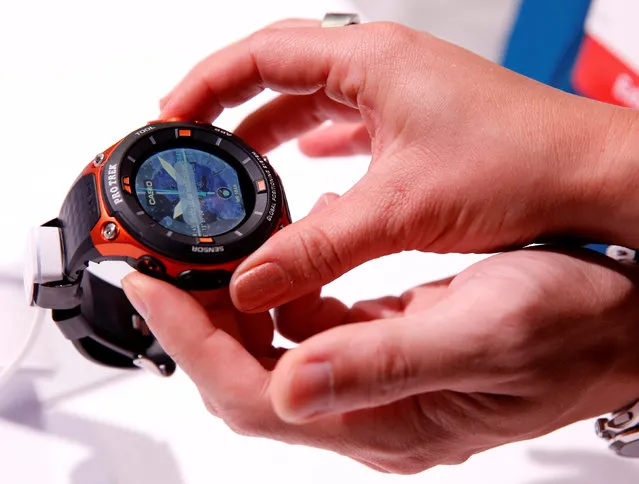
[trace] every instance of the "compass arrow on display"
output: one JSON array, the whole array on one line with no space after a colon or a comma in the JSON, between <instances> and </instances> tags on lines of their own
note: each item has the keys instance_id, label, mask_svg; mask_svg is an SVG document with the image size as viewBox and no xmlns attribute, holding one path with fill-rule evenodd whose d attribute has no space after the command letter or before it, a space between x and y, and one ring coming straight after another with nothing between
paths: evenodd
<instances>
[{"instance_id":1,"label":"compass arrow on display","mask_svg":"<svg viewBox=\"0 0 639 484\"><path fill-rule=\"evenodd\" d=\"M177 205L175 205L173 213L173 218L176 219L180 216L184 214L183 213L182 201L180 200Z\"/></svg>"},{"instance_id":2,"label":"compass arrow on display","mask_svg":"<svg viewBox=\"0 0 639 484\"><path fill-rule=\"evenodd\" d=\"M157 155L157 157L165 171L177 182L177 175L175 169L171 164L161 157Z\"/></svg>"}]
</instances>

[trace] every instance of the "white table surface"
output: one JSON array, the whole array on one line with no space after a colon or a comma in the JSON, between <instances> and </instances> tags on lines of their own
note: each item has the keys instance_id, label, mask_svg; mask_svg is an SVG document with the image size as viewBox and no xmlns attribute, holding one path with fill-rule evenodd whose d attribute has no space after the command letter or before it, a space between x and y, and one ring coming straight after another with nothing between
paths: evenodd
<instances>
[{"instance_id":1,"label":"white table surface","mask_svg":"<svg viewBox=\"0 0 639 484\"><path fill-rule=\"evenodd\" d=\"M218 482L305 483L345 482L370 483L385 482L531 484L635 484L639 475L639 464L612 456L592 433L592 422L579 423L540 439L503 447L474 457L461 466L437 468L415 477L384 476L332 453L237 436L206 412L193 385L181 371L168 380L139 372L119 372L92 365L79 356L49 321L25 369L0 396L0 483L95 484L192 484ZM135 128L157 116L157 102L194 63L212 51L272 21L289 16L320 18L327 10L352 10L347 1L326 0L322 2L237 0L230 2L136 0L99 2L43 1L5 3L0 10L0 137L4 183L0 195L4 216L0 249L0 362L19 343L31 314L23 305L19 280L24 238L29 227L55 217L67 190L82 168L96 153ZM407 253L366 264L327 287L326 292L351 303L355 300L400 292L413 285L449 275L477 260L478 256L441 256ZM286 186L293 218L301 218L324 191L344 192L366 169L367 157L311 161L302 156L293 142L270 154ZM232 130L244 115L267 98L268 94L244 106L224 113L215 124ZM117 275L123 267L110 266L106 272Z\"/></svg>"}]
</instances>

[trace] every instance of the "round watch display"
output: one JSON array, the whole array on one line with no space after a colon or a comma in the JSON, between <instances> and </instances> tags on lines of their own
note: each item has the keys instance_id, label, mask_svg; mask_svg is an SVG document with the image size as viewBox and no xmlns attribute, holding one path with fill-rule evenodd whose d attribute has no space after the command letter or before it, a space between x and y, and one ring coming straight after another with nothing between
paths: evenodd
<instances>
[{"instance_id":1,"label":"round watch display","mask_svg":"<svg viewBox=\"0 0 639 484\"><path fill-rule=\"evenodd\" d=\"M235 136L216 127L192 122L167 122L153 124L134 132L122 140L108 157L102 169L102 191L107 208L124 230L162 256L184 262L210 265L240 259L253 251L272 235L278 225L285 202L278 177L266 160Z\"/></svg>"},{"instance_id":2,"label":"round watch display","mask_svg":"<svg viewBox=\"0 0 639 484\"><path fill-rule=\"evenodd\" d=\"M173 148L153 155L141 163L135 178L135 193L142 207L150 217L167 229L183 235L198 237L215 237L228 232L239 226L247 215L238 173L229 163L210 153L192 148Z\"/></svg>"}]
</instances>

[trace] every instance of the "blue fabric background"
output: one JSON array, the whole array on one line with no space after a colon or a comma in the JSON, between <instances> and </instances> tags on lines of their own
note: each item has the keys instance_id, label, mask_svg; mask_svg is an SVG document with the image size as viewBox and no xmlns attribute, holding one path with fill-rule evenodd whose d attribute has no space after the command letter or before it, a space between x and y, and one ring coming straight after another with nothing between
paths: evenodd
<instances>
[{"instance_id":1,"label":"blue fabric background","mask_svg":"<svg viewBox=\"0 0 639 484\"><path fill-rule=\"evenodd\" d=\"M583 28L591 0L522 0L519 14L514 24L503 60L504 66L519 73L568 92L573 92L570 80L571 73L584 33Z\"/></svg>"},{"instance_id":2,"label":"blue fabric background","mask_svg":"<svg viewBox=\"0 0 639 484\"><path fill-rule=\"evenodd\" d=\"M584 34L584 26L591 0L523 0L520 9L519 14L514 24L502 63L506 67L514 71L567 92L574 93L571 83L571 74ZM605 254L608 244L587 244L587 248Z\"/></svg>"}]
</instances>

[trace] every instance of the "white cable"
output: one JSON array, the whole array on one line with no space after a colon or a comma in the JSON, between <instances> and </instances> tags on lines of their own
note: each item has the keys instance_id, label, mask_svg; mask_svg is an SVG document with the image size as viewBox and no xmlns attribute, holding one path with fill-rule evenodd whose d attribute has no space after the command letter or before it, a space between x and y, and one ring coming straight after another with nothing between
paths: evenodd
<instances>
[{"instance_id":1,"label":"white cable","mask_svg":"<svg viewBox=\"0 0 639 484\"><path fill-rule=\"evenodd\" d=\"M35 313L26 340L13 359L6 365L0 369L0 389L6 385L15 374L16 374L24 360L33 346L40 332L47 314L47 310L39 307L36 307Z\"/></svg>"}]
</instances>

